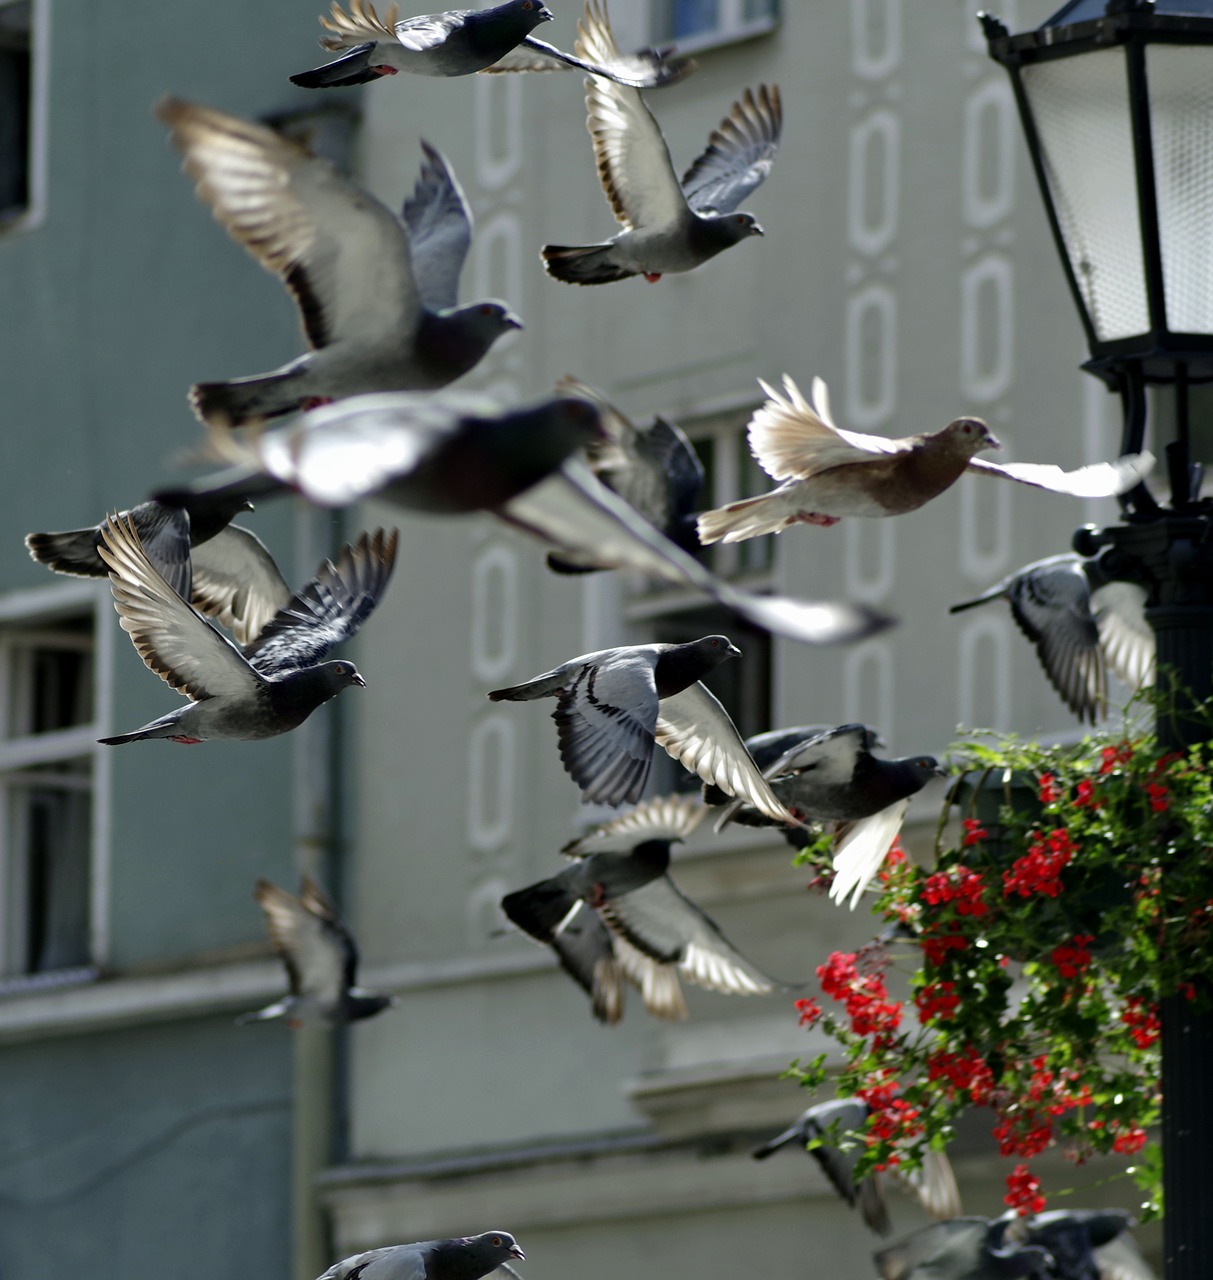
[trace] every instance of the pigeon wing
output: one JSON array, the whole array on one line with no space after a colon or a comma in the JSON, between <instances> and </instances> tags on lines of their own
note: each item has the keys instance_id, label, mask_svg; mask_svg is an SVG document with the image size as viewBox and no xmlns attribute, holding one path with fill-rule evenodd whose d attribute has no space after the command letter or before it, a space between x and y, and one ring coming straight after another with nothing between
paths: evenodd
<instances>
[{"instance_id":1,"label":"pigeon wing","mask_svg":"<svg viewBox=\"0 0 1213 1280\"><path fill-rule=\"evenodd\" d=\"M638 89L656 88L671 84L683 78L695 68L694 60L687 58L666 58L656 50L644 49L632 55L618 54L609 64L596 63L566 52L532 35L528 35L513 49L480 73L487 74L506 72L542 72L579 70Z\"/></svg>"},{"instance_id":2,"label":"pigeon wing","mask_svg":"<svg viewBox=\"0 0 1213 1280\"><path fill-rule=\"evenodd\" d=\"M342 959L344 984L347 989L355 986L359 957L356 943L342 921L335 903L322 886L309 875L303 874L299 898L305 909L325 925L327 938L339 951Z\"/></svg>"},{"instance_id":3,"label":"pigeon wing","mask_svg":"<svg viewBox=\"0 0 1213 1280\"><path fill-rule=\"evenodd\" d=\"M1114 496L1126 492L1145 479L1153 467L1154 457L1148 453L1126 455L1113 462L1091 464L1072 471L1050 464L1015 463L999 464L976 458L969 459L966 469L977 474L1012 480L1049 491L1088 499Z\"/></svg>"},{"instance_id":4,"label":"pigeon wing","mask_svg":"<svg viewBox=\"0 0 1213 1280\"><path fill-rule=\"evenodd\" d=\"M1136 1244L1129 1235L1123 1234L1110 1242L1095 1248L1091 1253L1098 1271L1098 1280L1156 1280L1155 1273L1145 1260Z\"/></svg>"},{"instance_id":5,"label":"pigeon wing","mask_svg":"<svg viewBox=\"0 0 1213 1280\"><path fill-rule=\"evenodd\" d=\"M1096 588L1090 597L1102 649L1108 665L1118 678L1135 691L1153 683L1156 646L1155 637L1145 618L1146 593L1143 588L1134 583L1110 582Z\"/></svg>"},{"instance_id":6,"label":"pigeon wing","mask_svg":"<svg viewBox=\"0 0 1213 1280\"><path fill-rule=\"evenodd\" d=\"M613 568L634 568L667 582L696 587L758 626L805 643L830 644L857 640L889 625L889 619L863 607L839 603L798 601L778 596L758 596L725 583L640 517L626 501L606 487L583 463L569 459L560 470L504 504L495 512L500 518L553 545L574 562Z\"/></svg>"},{"instance_id":7,"label":"pigeon wing","mask_svg":"<svg viewBox=\"0 0 1213 1280\"><path fill-rule=\"evenodd\" d=\"M756 95L749 87L710 136L706 150L696 159L683 177L681 185L688 204L697 213L727 213L736 209L768 176L779 145L782 126L782 103L778 86L761 84Z\"/></svg>"},{"instance_id":8,"label":"pigeon wing","mask_svg":"<svg viewBox=\"0 0 1213 1280\"><path fill-rule=\"evenodd\" d=\"M344 547L336 565L326 560L314 578L303 587L274 615L246 651L247 658L261 674L276 675L313 666L325 660L333 647L354 635L377 606L394 568L399 533L380 529L371 534L363 532L355 544Z\"/></svg>"},{"instance_id":9,"label":"pigeon wing","mask_svg":"<svg viewBox=\"0 0 1213 1280\"><path fill-rule=\"evenodd\" d=\"M654 960L631 944L620 934L612 932L616 961L623 976L640 991L647 1012L668 1021L686 1020L689 1014L677 967Z\"/></svg>"},{"instance_id":10,"label":"pigeon wing","mask_svg":"<svg viewBox=\"0 0 1213 1280\"><path fill-rule=\"evenodd\" d=\"M471 212L457 178L440 152L422 139L425 160L412 195L403 206L403 218L409 232L413 273L423 301L432 312L458 306L458 281L472 241Z\"/></svg>"},{"instance_id":11,"label":"pigeon wing","mask_svg":"<svg viewBox=\"0 0 1213 1280\"><path fill-rule=\"evenodd\" d=\"M628 942L655 961L677 964L684 977L700 986L728 994L768 994L779 985L755 967L730 944L717 925L666 876L661 876L639 889L608 900L599 910L609 926Z\"/></svg>"},{"instance_id":12,"label":"pigeon wing","mask_svg":"<svg viewBox=\"0 0 1213 1280\"><path fill-rule=\"evenodd\" d=\"M259 634L269 620L291 600L291 592L268 550L255 534L240 526L230 525L213 538L192 550L193 592L191 601L197 610L233 631L239 645L246 645Z\"/></svg>"},{"instance_id":13,"label":"pigeon wing","mask_svg":"<svg viewBox=\"0 0 1213 1280\"><path fill-rule=\"evenodd\" d=\"M656 741L676 760L708 782L718 786L730 795L742 798L773 820L795 826L796 821L775 796L750 756L736 727L719 701L700 681L678 693L662 699L656 725Z\"/></svg>"},{"instance_id":14,"label":"pigeon wing","mask_svg":"<svg viewBox=\"0 0 1213 1280\"><path fill-rule=\"evenodd\" d=\"M677 425L659 416L647 430L641 432L638 446L641 452L666 478L671 515L675 518L690 514L696 504L705 479L704 467L691 441Z\"/></svg>"},{"instance_id":15,"label":"pigeon wing","mask_svg":"<svg viewBox=\"0 0 1213 1280\"><path fill-rule=\"evenodd\" d=\"M559 696L553 716L557 724L561 759L569 773L582 789L583 800L614 805L638 799L650 772L659 705L654 676L654 662L651 656L623 651L604 663L582 665Z\"/></svg>"},{"instance_id":16,"label":"pigeon wing","mask_svg":"<svg viewBox=\"0 0 1213 1280\"><path fill-rule=\"evenodd\" d=\"M122 629L128 632L135 648L147 666L177 691L195 701L218 696L247 697L256 695L265 684L237 649L169 586L144 551L130 516L108 518L103 528L99 553L110 569L111 588Z\"/></svg>"},{"instance_id":17,"label":"pigeon wing","mask_svg":"<svg viewBox=\"0 0 1213 1280\"><path fill-rule=\"evenodd\" d=\"M256 883L255 896L264 914L271 943L287 969L292 995L313 995L326 1005L339 1003L344 984L346 963L344 951L326 918L313 912L298 898L263 878Z\"/></svg>"},{"instance_id":18,"label":"pigeon wing","mask_svg":"<svg viewBox=\"0 0 1213 1280\"><path fill-rule=\"evenodd\" d=\"M769 398L748 423L748 438L751 452L762 468L775 480L807 479L835 467L871 461L873 455L889 455L910 452L911 442L846 431L836 426L831 419L826 384L819 378L813 379L811 399L806 399L793 379L785 373L783 393L760 379L759 384Z\"/></svg>"},{"instance_id":19,"label":"pigeon wing","mask_svg":"<svg viewBox=\"0 0 1213 1280\"><path fill-rule=\"evenodd\" d=\"M689 209L676 176L662 132L637 90L594 75L586 83L587 127L592 139L600 180L615 217L625 229L671 227L688 219ZM604 66L619 58L604 5L598 0L587 0L585 15L579 22L575 50L580 58Z\"/></svg>"},{"instance_id":20,"label":"pigeon wing","mask_svg":"<svg viewBox=\"0 0 1213 1280\"><path fill-rule=\"evenodd\" d=\"M322 47L332 52L344 50L369 42L389 41L397 39L396 22L398 7L394 2L387 11L386 21L381 21L371 0L350 0L348 15L341 7L337 0L333 0L329 15L321 15L319 21L327 34L319 40ZM422 22L433 23L438 19L424 18ZM441 43L443 36L434 39L433 43ZM408 19L398 25L407 25Z\"/></svg>"},{"instance_id":21,"label":"pigeon wing","mask_svg":"<svg viewBox=\"0 0 1213 1280\"><path fill-rule=\"evenodd\" d=\"M296 300L309 346L319 348L340 340L381 340L388 335L412 335L421 319L421 301L413 276L407 234L392 213L376 199L341 176L332 165L264 126L209 108L169 97L157 104L156 115L169 127L172 141L184 154L183 168L196 180L198 196L211 207L218 222L266 268L278 275Z\"/></svg>"},{"instance_id":22,"label":"pigeon wing","mask_svg":"<svg viewBox=\"0 0 1213 1280\"><path fill-rule=\"evenodd\" d=\"M625 975L616 960L614 938L595 911L579 898L573 905L558 926L549 944L554 951L562 968L591 998L593 1012L599 1021L613 1026L621 1019L624 1007Z\"/></svg>"},{"instance_id":23,"label":"pigeon wing","mask_svg":"<svg viewBox=\"0 0 1213 1280\"><path fill-rule=\"evenodd\" d=\"M584 857L596 852L630 853L636 845L652 840L682 841L692 834L702 820L705 810L696 795L675 795L652 797L623 814L591 828L579 837L563 846L561 852L569 857Z\"/></svg>"},{"instance_id":24,"label":"pigeon wing","mask_svg":"<svg viewBox=\"0 0 1213 1280\"><path fill-rule=\"evenodd\" d=\"M948 1270L946 1262L941 1265L939 1276L977 1274L973 1269L981 1263L991 1223L983 1217L969 1216L931 1224L873 1255L881 1280L912 1280L918 1268L944 1256L949 1259L966 1259L968 1268L958 1261Z\"/></svg>"},{"instance_id":25,"label":"pigeon wing","mask_svg":"<svg viewBox=\"0 0 1213 1280\"><path fill-rule=\"evenodd\" d=\"M831 899L841 904L850 893L850 909L855 909L866 887L882 866L892 843L900 830L910 802L907 798L897 801L876 813L855 822L835 849L833 862L834 878L828 894Z\"/></svg>"}]
</instances>

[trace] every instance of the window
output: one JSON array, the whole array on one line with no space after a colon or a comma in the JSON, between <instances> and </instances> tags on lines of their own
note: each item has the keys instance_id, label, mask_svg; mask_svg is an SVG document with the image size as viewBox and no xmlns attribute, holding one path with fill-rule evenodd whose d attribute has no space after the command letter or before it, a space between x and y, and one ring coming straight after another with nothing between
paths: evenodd
<instances>
[{"instance_id":1,"label":"window","mask_svg":"<svg viewBox=\"0 0 1213 1280\"><path fill-rule=\"evenodd\" d=\"M95 644L97 591L72 585L0 601L0 978L12 979L79 969L93 962L94 801L98 727ZM40 609L23 609L31 596L48 602Z\"/></svg>"},{"instance_id":2,"label":"window","mask_svg":"<svg viewBox=\"0 0 1213 1280\"><path fill-rule=\"evenodd\" d=\"M41 139L43 135L40 75L40 44L36 32L44 0L0 0L0 231L28 222L41 208L42 170Z\"/></svg>"},{"instance_id":3,"label":"window","mask_svg":"<svg viewBox=\"0 0 1213 1280\"><path fill-rule=\"evenodd\" d=\"M741 39L770 31L778 21L777 0L654 0L654 41L676 40L681 51L722 42Z\"/></svg>"}]
</instances>

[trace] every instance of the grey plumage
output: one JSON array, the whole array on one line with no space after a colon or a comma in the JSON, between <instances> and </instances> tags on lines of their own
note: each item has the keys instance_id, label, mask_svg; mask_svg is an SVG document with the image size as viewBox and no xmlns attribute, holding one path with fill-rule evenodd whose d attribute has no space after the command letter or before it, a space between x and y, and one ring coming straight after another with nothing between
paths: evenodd
<instances>
[{"instance_id":1,"label":"grey plumage","mask_svg":"<svg viewBox=\"0 0 1213 1280\"><path fill-rule=\"evenodd\" d=\"M940 430L897 439L846 431L833 424L825 382L815 377L808 399L786 373L783 392L760 380L768 401L749 420L748 437L752 455L779 486L767 493L700 514L697 529L702 543L734 542L804 524L828 527L844 516L887 517L912 512L945 491L966 472L1006 479L1054 492L1089 498L1120 494L1140 482L1154 464L1150 454L1132 455L1068 472L1049 464L1013 463L999 466L973 456L981 450L1002 447L982 419L959 417Z\"/></svg>"},{"instance_id":2,"label":"grey plumage","mask_svg":"<svg viewBox=\"0 0 1213 1280\"><path fill-rule=\"evenodd\" d=\"M497 1267L508 1266L509 1259L524 1259L525 1255L511 1234L504 1231L489 1231L476 1236L424 1241L381 1248L354 1255L334 1264L318 1280L479 1280Z\"/></svg>"},{"instance_id":3,"label":"grey plumage","mask_svg":"<svg viewBox=\"0 0 1213 1280\"><path fill-rule=\"evenodd\" d=\"M881 1280L1037 1280L1052 1260L1048 1252L1039 1246L1004 1243L1008 1225L1006 1221L973 1216L955 1218L926 1227L873 1255Z\"/></svg>"},{"instance_id":4,"label":"grey plumage","mask_svg":"<svg viewBox=\"0 0 1213 1280\"><path fill-rule=\"evenodd\" d=\"M286 997L258 1011L240 1016L238 1023L284 1019L294 1028L313 1022L331 1025L369 1018L396 1002L391 996L359 990L356 985L358 954L355 941L341 920L334 903L317 882L305 874L298 897L264 879L257 880L254 895L263 912L272 945L287 970L289 989Z\"/></svg>"},{"instance_id":5,"label":"grey plumage","mask_svg":"<svg viewBox=\"0 0 1213 1280\"><path fill-rule=\"evenodd\" d=\"M866 1102L854 1097L835 1099L808 1107L791 1127L751 1152L754 1159L765 1159L790 1145L805 1150L810 1142L818 1144L807 1150L840 1196L850 1205L859 1207L864 1223L875 1233L887 1236L893 1232L884 1189L885 1176L875 1170L857 1182L853 1173L862 1149L862 1136L869 1111ZM927 1152L922 1169L905 1179L925 1210L935 1218L956 1217L960 1212L959 1194L951 1164L942 1152Z\"/></svg>"},{"instance_id":6,"label":"grey plumage","mask_svg":"<svg viewBox=\"0 0 1213 1280\"><path fill-rule=\"evenodd\" d=\"M557 698L555 712L562 762L587 801L615 805L639 800L650 771L655 742L699 776L745 798L777 819L791 820L753 764L730 717L699 679L725 660L741 655L726 637L716 635L685 644L653 644L618 647L579 656L522 684L489 692L490 700L526 701L549 696Z\"/></svg>"},{"instance_id":7,"label":"grey plumage","mask_svg":"<svg viewBox=\"0 0 1213 1280\"><path fill-rule=\"evenodd\" d=\"M1141 1256L1128 1230L1135 1224L1132 1214L1119 1209L1049 1211L1024 1218L1012 1212L1002 1215L1007 1224L1007 1240L1018 1244L1025 1243L1047 1249L1053 1260L1044 1275L1050 1280L1154 1280L1154 1273Z\"/></svg>"},{"instance_id":8,"label":"grey plumage","mask_svg":"<svg viewBox=\"0 0 1213 1280\"><path fill-rule=\"evenodd\" d=\"M330 15L319 18L327 34L320 40L323 48L342 55L331 63L290 77L293 83L311 89L363 84L397 72L446 77L485 73L580 70L640 88L656 88L682 78L695 67L691 59L667 57L652 48L597 64L565 52L531 34L535 28L554 16L539 0L511 0L485 9L456 11L399 19L394 2L381 21L370 0L351 0L347 14L335 0Z\"/></svg>"},{"instance_id":9,"label":"grey plumage","mask_svg":"<svg viewBox=\"0 0 1213 1280\"><path fill-rule=\"evenodd\" d=\"M592 138L599 176L612 211L622 229L608 242L578 246L544 245L542 256L547 273L564 282L585 285L603 284L643 274L651 282L668 273L689 271L747 237L764 234L752 214L737 211L737 205L761 183L769 171L782 133L782 106L778 87L763 85L744 94L710 138L708 147L679 182L661 130L636 89L592 77L586 84L587 126ZM596 0L588 0L585 15L575 50L590 61L608 61L618 55L604 9Z\"/></svg>"},{"instance_id":10,"label":"grey plumage","mask_svg":"<svg viewBox=\"0 0 1213 1280\"><path fill-rule=\"evenodd\" d=\"M1153 681L1155 640L1145 616L1145 589L1135 585L1106 578L1098 563L1073 554L1061 554L1027 564L978 596L950 607L953 614L999 598L1006 598L1016 623L1035 648L1043 670L1067 707L1082 721L1093 724L1107 715L1108 675L1109 669L1134 691Z\"/></svg>"},{"instance_id":11,"label":"grey plumage","mask_svg":"<svg viewBox=\"0 0 1213 1280\"><path fill-rule=\"evenodd\" d=\"M184 156L183 167L197 182L197 192L232 237L282 279L297 304L310 351L275 371L227 381L195 384L189 399L200 419L220 427L255 422L319 402L367 392L438 388L471 370L501 335L522 325L504 304L490 300L432 310L425 304L414 267L414 251L407 227L376 199L344 178L327 162L263 126L210 108L166 97L155 110ZM450 223L471 218L448 168L435 150L427 148L428 170L412 200L414 222L427 230L417 251L440 259L423 267L424 278L457 279L469 237L451 233ZM442 201L438 235L417 208L427 198Z\"/></svg>"},{"instance_id":12,"label":"grey plumage","mask_svg":"<svg viewBox=\"0 0 1213 1280\"><path fill-rule=\"evenodd\" d=\"M396 532L362 536L354 547L347 547L336 566L330 562L272 619L243 653L170 588L147 556L130 519L109 518L100 551L111 570L111 587L120 621L146 665L191 702L131 732L99 740L110 746L154 737L189 744L216 739L253 740L273 736L297 727L321 704L351 684L365 684L353 663L325 660L333 645L353 634L373 608L392 573L396 548Z\"/></svg>"}]
</instances>

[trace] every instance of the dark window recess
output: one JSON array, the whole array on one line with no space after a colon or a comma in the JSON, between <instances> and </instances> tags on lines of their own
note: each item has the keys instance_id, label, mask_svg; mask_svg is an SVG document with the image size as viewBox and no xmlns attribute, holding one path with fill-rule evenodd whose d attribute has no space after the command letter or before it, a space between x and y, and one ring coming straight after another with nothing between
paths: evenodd
<instances>
[{"instance_id":1,"label":"dark window recess","mask_svg":"<svg viewBox=\"0 0 1213 1280\"><path fill-rule=\"evenodd\" d=\"M24 955L15 958L20 972L37 973L85 965L89 960L89 928L91 795L88 791L40 786L33 784L12 786L11 794L14 855L23 862L26 896Z\"/></svg>"},{"instance_id":2,"label":"dark window recess","mask_svg":"<svg viewBox=\"0 0 1213 1280\"><path fill-rule=\"evenodd\" d=\"M32 0L18 0L18 2L0 6L0 222L14 218L25 212L31 202L31 180Z\"/></svg>"}]
</instances>

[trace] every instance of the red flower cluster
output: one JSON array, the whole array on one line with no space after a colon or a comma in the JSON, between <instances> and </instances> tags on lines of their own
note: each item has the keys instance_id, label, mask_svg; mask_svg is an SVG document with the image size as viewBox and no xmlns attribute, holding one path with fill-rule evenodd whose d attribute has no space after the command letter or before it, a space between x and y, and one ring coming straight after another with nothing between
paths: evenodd
<instances>
[{"instance_id":1,"label":"red flower cluster","mask_svg":"<svg viewBox=\"0 0 1213 1280\"><path fill-rule=\"evenodd\" d=\"M1096 809L1100 807L1099 803L1095 798L1095 785L1092 780L1083 778L1077 783L1076 790L1075 807Z\"/></svg>"},{"instance_id":2,"label":"red flower cluster","mask_svg":"<svg viewBox=\"0 0 1213 1280\"><path fill-rule=\"evenodd\" d=\"M822 1016L823 1012L817 1001L811 997L802 999L797 999L794 1003L799 1016L799 1026L804 1027L810 1027Z\"/></svg>"},{"instance_id":3,"label":"red flower cluster","mask_svg":"<svg viewBox=\"0 0 1213 1280\"><path fill-rule=\"evenodd\" d=\"M872 1108L865 1137L868 1147L884 1144L894 1145L900 1141L908 1141L918 1137L925 1132L925 1124L921 1121L919 1110L900 1097L893 1097L880 1109L874 1108L872 1102L866 1098ZM887 1160L879 1162L874 1166L881 1171L900 1162L895 1153ZM859 1094L864 1097L864 1090Z\"/></svg>"},{"instance_id":4,"label":"red flower cluster","mask_svg":"<svg viewBox=\"0 0 1213 1280\"><path fill-rule=\"evenodd\" d=\"M1018 1155L1031 1157L1039 1154L1048 1148L1053 1136L1053 1128L1051 1120L1041 1120L1034 1116L1022 1116L1019 1123L1005 1117L994 1126L993 1134L999 1145L1000 1154L1004 1156Z\"/></svg>"},{"instance_id":5,"label":"red flower cluster","mask_svg":"<svg viewBox=\"0 0 1213 1280\"><path fill-rule=\"evenodd\" d=\"M1128 1027L1130 1036L1139 1048L1144 1049L1154 1044L1161 1037L1161 1023L1155 1006L1147 1006L1141 997L1131 997L1126 1000L1121 1016L1121 1021Z\"/></svg>"},{"instance_id":6,"label":"red flower cluster","mask_svg":"<svg viewBox=\"0 0 1213 1280\"><path fill-rule=\"evenodd\" d=\"M1143 1149L1147 1141L1147 1135L1144 1129L1137 1127L1133 1127L1118 1132L1112 1143L1113 1151L1122 1154L1133 1154Z\"/></svg>"},{"instance_id":7,"label":"red flower cluster","mask_svg":"<svg viewBox=\"0 0 1213 1280\"><path fill-rule=\"evenodd\" d=\"M924 1024L934 1020L945 1021L952 1020L962 1000L956 993L956 983L949 981L942 981L925 985L915 995L914 999L919 1012L919 1021Z\"/></svg>"},{"instance_id":8,"label":"red flower cluster","mask_svg":"<svg viewBox=\"0 0 1213 1280\"><path fill-rule=\"evenodd\" d=\"M1150 801L1151 811L1156 812L1165 812L1170 808L1168 788L1160 784L1148 784L1145 789Z\"/></svg>"},{"instance_id":9,"label":"red flower cluster","mask_svg":"<svg viewBox=\"0 0 1213 1280\"><path fill-rule=\"evenodd\" d=\"M1052 950L1051 959L1063 978L1073 978L1081 975L1090 964L1091 954L1087 945L1093 941L1093 935L1074 935L1069 944L1061 944Z\"/></svg>"},{"instance_id":10,"label":"red flower cluster","mask_svg":"<svg viewBox=\"0 0 1213 1280\"><path fill-rule=\"evenodd\" d=\"M1057 786L1055 776L1047 772L1040 775L1038 795L1042 804L1049 804L1055 802L1060 796L1060 790Z\"/></svg>"},{"instance_id":11,"label":"red flower cluster","mask_svg":"<svg viewBox=\"0 0 1213 1280\"><path fill-rule=\"evenodd\" d=\"M979 821L972 818L964 818L963 822L964 834L962 841L962 847L970 847L979 843L987 838L988 834Z\"/></svg>"},{"instance_id":12,"label":"red flower cluster","mask_svg":"<svg viewBox=\"0 0 1213 1280\"><path fill-rule=\"evenodd\" d=\"M962 951L968 947L968 940L956 932L936 935L922 935L919 940L927 963L937 968L943 965L950 950Z\"/></svg>"},{"instance_id":13,"label":"red flower cluster","mask_svg":"<svg viewBox=\"0 0 1213 1280\"><path fill-rule=\"evenodd\" d=\"M989 1101L995 1082L992 1070L974 1047L970 1045L961 1053L954 1053L942 1050L936 1051L927 1056L928 1080L946 1079L954 1090L967 1093L973 1105L983 1105Z\"/></svg>"},{"instance_id":14,"label":"red flower cluster","mask_svg":"<svg viewBox=\"0 0 1213 1280\"><path fill-rule=\"evenodd\" d=\"M1011 870L1003 873L1004 895L1009 897L1015 892L1026 898L1034 893L1056 898L1063 886L1057 876L1072 859L1076 848L1066 828L1058 828L1045 835L1034 833L1027 854L1014 862Z\"/></svg>"},{"instance_id":15,"label":"red flower cluster","mask_svg":"<svg viewBox=\"0 0 1213 1280\"><path fill-rule=\"evenodd\" d=\"M832 952L826 964L818 966L817 973L825 994L845 1004L853 1033L863 1036L875 1036L880 1040L892 1037L900 1025L902 1007L901 1002L889 999L883 975L879 973L862 974L858 970L853 953Z\"/></svg>"},{"instance_id":16,"label":"red flower cluster","mask_svg":"<svg viewBox=\"0 0 1213 1280\"><path fill-rule=\"evenodd\" d=\"M981 875L960 864L948 871L934 873L926 879L921 895L924 901L932 905L953 904L958 915L979 917L988 914L989 908L984 899L984 882Z\"/></svg>"},{"instance_id":17,"label":"red flower cluster","mask_svg":"<svg viewBox=\"0 0 1213 1280\"><path fill-rule=\"evenodd\" d=\"M1019 1215L1026 1216L1042 1212L1047 1202L1044 1196L1039 1194L1040 1179L1032 1174L1027 1165L1019 1163L1007 1178L1008 1192L1003 1201L1010 1207L1016 1209Z\"/></svg>"},{"instance_id":18,"label":"red flower cluster","mask_svg":"<svg viewBox=\"0 0 1213 1280\"><path fill-rule=\"evenodd\" d=\"M1101 754L1102 760L1099 771L1102 776L1113 772L1118 764L1127 763L1131 760L1134 753L1131 745L1125 741L1115 747L1107 747L1102 749Z\"/></svg>"}]
</instances>

